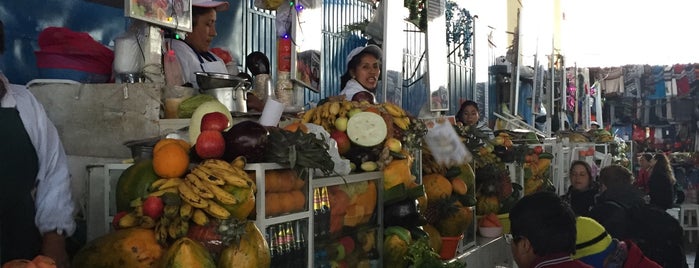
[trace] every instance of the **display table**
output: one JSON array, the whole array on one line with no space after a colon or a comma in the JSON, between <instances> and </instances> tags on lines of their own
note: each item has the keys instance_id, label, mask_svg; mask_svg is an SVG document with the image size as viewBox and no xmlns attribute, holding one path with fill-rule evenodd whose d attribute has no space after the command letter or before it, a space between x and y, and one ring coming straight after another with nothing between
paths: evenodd
<instances>
[{"instance_id":1,"label":"display table","mask_svg":"<svg viewBox=\"0 0 699 268\"><path fill-rule=\"evenodd\" d=\"M467 264L467 267L517 267L513 259L510 247L506 242L502 236L495 238L486 238L478 236L477 238L476 245L470 249L449 261L452 262L458 261Z\"/></svg>"}]
</instances>

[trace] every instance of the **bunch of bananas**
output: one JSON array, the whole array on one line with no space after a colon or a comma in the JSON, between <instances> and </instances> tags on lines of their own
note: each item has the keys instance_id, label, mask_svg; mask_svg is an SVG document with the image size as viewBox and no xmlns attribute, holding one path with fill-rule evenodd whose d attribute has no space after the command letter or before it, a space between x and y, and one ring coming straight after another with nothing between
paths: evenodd
<instances>
[{"instance_id":1,"label":"bunch of bananas","mask_svg":"<svg viewBox=\"0 0 699 268\"><path fill-rule=\"evenodd\" d=\"M172 238L172 240L176 240L187 235L189 228L189 220L192 216L192 209L191 205L182 202L177 199L174 199L180 201L173 203L167 202L163 210L163 214L154 226L154 231L158 242L165 244L168 238Z\"/></svg>"},{"instance_id":2,"label":"bunch of bananas","mask_svg":"<svg viewBox=\"0 0 699 268\"><path fill-rule=\"evenodd\" d=\"M336 119L342 117L349 117L349 112L356 107L355 106L359 107L359 103L346 100L339 100L329 99L329 100L305 112L302 117L302 123L311 123L323 126L324 129L332 129Z\"/></svg>"},{"instance_id":3,"label":"bunch of bananas","mask_svg":"<svg viewBox=\"0 0 699 268\"><path fill-rule=\"evenodd\" d=\"M365 101L349 101L345 99L339 99L331 97L325 102L312 109L305 112L302 117L302 123L311 123L323 126L326 130L333 129L336 119L344 117L348 118L355 112L352 110L361 111L368 111L373 110L382 116L386 115L385 119L391 119L387 121L387 125L395 124L399 128L403 130L407 130L410 124L410 119L405 111L399 106L389 102L381 104L375 105Z\"/></svg>"},{"instance_id":4,"label":"bunch of bananas","mask_svg":"<svg viewBox=\"0 0 699 268\"><path fill-rule=\"evenodd\" d=\"M233 205L239 202L234 195L223 188L227 185L244 188L251 188L256 191L255 181L244 171L245 161L243 157L239 157L231 163L217 159L207 159L193 169L190 173L185 176L184 182L178 185L178 190L180 198L186 203L195 208L193 212L192 219L196 224L205 225L209 219L201 216L207 214L218 219L224 220L230 218L231 214L223 205ZM205 214L197 211L202 210Z\"/></svg>"},{"instance_id":5,"label":"bunch of bananas","mask_svg":"<svg viewBox=\"0 0 699 268\"><path fill-rule=\"evenodd\" d=\"M407 114L402 108L395 104L388 102L382 104L382 108L390 115L391 115L393 119L393 123L401 129L403 130L407 130L410 124L410 119Z\"/></svg>"}]
</instances>

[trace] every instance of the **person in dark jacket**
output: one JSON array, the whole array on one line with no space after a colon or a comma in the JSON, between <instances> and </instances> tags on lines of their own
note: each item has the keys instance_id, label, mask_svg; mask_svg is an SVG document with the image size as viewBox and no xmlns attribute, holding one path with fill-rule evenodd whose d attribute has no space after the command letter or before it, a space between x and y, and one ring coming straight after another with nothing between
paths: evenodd
<instances>
[{"instance_id":1,"label":"person in dark jacket","mask_svg":"<svg viewBox=\"0 0 699 268\"><path fill-rule=\"evenodd\" d=\"M511 233L505 236L506 242L510 244L513 257L518 266L522 268L557 267L573 268L578 267L591 267L578 260L570 258L575 252L575 244L576 234L575 217L570 207L555 194L547 191L543 191L528 195L519 200L510 211Z\"/></svg>"},{"instance_id":2,"label":"person in dark jacket","mask_svg":"<svg viewBox=\"0 0 699 268\"><path fill-rule=\"evenodd\" d=\"M624 167L619 165L611 165L603 168L600 172L599 178L600 184L600 190L602 191L597 199L597 203L591 210L589 216L604 226L611 236L617 238L624 238L628 237L627 233L625 208L641 206L645 205L644 194L638 189L631 184L633 177L631 171Z\"/></svg>"},{"instance_id":3,"label":"person in dark jacket","mask_svg":"<svg viewBox=\"0 0 699 268\"><path fill-rule=\"evenodd\" d=\"M576 160L571 164L569 172L570 184L567 192L561 198L570 205L577 216L588 216L590 210L594 207L596 198L599 190L598 186L593 177L590 165L586 161Z\"/></svg>"},{"instance_id":4,"label":"person in dark jacket","mask_svg":"<svg viewBox=\"0 0 699 268\"><path fill-rule=\"evenodd\" d=\"M668 159L663 153L658 153L654 155L652 162L653 167L649 179L648 184L650 200L650 204L664 210L672 208L674 203L674 185L676 181Z\"/></svg>"},{"instance_id":5,"label":"person in dark jacket","mask_svg":"<svg viewBox=\"0 0 699 268\"><path fill-rule=\"evenodd\" d=\"M606 231L603 226L593 219L581 216L576 219L577 236L576 237L576 252L573 256L574 259L578 259L583 262L596 268L661 268L662 266L645 256L638 246L631 240L619 240L610 236Z\"/></svg>"}]
</instances>

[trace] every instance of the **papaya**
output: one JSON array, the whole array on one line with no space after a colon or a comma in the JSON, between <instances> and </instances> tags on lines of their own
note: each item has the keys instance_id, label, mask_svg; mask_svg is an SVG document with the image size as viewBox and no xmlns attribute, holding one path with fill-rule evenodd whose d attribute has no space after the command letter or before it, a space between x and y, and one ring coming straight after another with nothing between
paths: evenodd
<instances>
[{"instance_id":1,"label":"papaya","mask_svg":"<svg viewBox=\"0 0 699 268\"><path fill-rule=\"evenodd\" d=\"M239 187L227 184L223 186L224 190L234 195L237 202L235 204L229 205L220 203L220 205L230 212L233 217L240 220L246 219L255 208L255 194L252 188Z\"/></svg>"},{"instance_id":2,"label":"papaya","mask_svg":"<svg viewBox=\"0 0 699 268\"><path fill-rule=\"evenodd\" d=\"M212 256L206 248L199 243L186 237L183 237L174 242L167 251L161 262L160 267L165 268L215 268L216 266Z\"/></svg>"},{"instance_id":3,"label":"papaya","mask_svg":"<svg viewBox=\"0 0 699 268\"><path fill-rule=\"evenodd\" d=\"M405 257L408 253L409 246L412 241L409 230L398 226L392 226L385 229L384 248L384 267L408 267L408 261Z\"/></svg>"},{"instance_id":4,"label":"papaya","mask_svg":"<svg viewBox=\"0 0 699 268\"><path fill-rule=\"evenodd\" d=\"M143 159L136 162L125 170L120 176L117 183L115 195L116 195L116 205L117 211L131 211L130 202L137 198L143 198L149 194L149 188L152 183L158 179L158 177L153 168L153 164L151 159Z\"/></svg>"},{"instance_id":5,"label":"papaya","mask_svg":"<svg viewBox=\"0 0 699 268\"><path fill-rule=\"evenodd\" d=\"M395 160L395 159L389 163L383 170L384 181L383 186L384 190L390 189L395 186L399 184L404 184L406 187L411 182L412 178L410 168L411 168L409 159Z\"/></svg>"},{"instance_id":6,"label":"papaya","mask_svg":"<svg viewBox=\"0 0 699 268\"><path fill-rule=\"evenodd\" d=\"M434 252L440 252L442 247L442 241L441 236L439 232L433 225L427 224L423 226L422 225L423 230L428 234L429 238L429 244L431 248L432 248Z\"/></svg>"},{"instance_id":7,"label":"papaya","mask_svg":"<svg viewBox=\"0 0 699 268\"><path fill-rule=\"evenodd\" d=\"M156 240L155 235L152 229L136 228L129 228L114 231L89 242L78 251L73 258L71 267L90 267L115 268L126 267L135 268L156 267L163 254L163 250Z\"/></svg>"},{"instance_id":8,"label":"papaya","mask_svg":"<svg viewBox=\"0 0 699 268\"><path fill-rule=\"evenodd\" d=\"M451 195L452 191L452 187L451 183L447 178L440 174L434 173L423 176L423 183L428 200L432 199L436 199L445 198Z\"/></svg>"},{"instance_id":9,"label":"papaya","mask_svg":"<svg viewBox=\"0 0 699 268\"><path fill-rule=\"evenodd\" d=\"M467 194L473 194L475 190L475 173L473 169L469 163L464 163L464 164L458 167L461 172L455 177L461 179L467 186L467 190L468 188Z\"/></svg>"},{"instance_id":10,"label":"papaya","mask_svg":"<svg viewBox=\"0 0 699 268\"><path fill-rule=\"evenodd\" d=\"M223 251L219 259L218 268L261 268L270 267L271 263L271 258L269 246L262 234L255 224L251 221L246 221L244 228L244 232L239 241L235 241Z\"/></svg>"}]
</instances>

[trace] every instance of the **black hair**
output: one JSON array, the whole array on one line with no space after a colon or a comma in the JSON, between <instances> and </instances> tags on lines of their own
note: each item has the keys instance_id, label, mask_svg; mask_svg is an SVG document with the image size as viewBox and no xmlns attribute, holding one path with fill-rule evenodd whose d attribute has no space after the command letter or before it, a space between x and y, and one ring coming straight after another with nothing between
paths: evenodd
<instances>
[{"instance_id":1,"label":"black hair","mask_svg":"<svg viewBox=\"0 0 699 268\"><path fill-rule=\"evenodd\" d=\"M671 164L667 156L663 153L657 153L652 157L657 161L653 167L651 172L650 177L656 177L665 178L669 180L673 185L676 181Z\"/></svg>"},{"instance_id":2,"label":"black hair","mask_svg":"<svg viewBox=\"0 0 699 268\"><path fill-rule=\"evenodd\" d=\"M526 196L519 200L511 210L509 216L511 223L511 233L516 238L524 237L530 242L536 255L541 257L551 254L561 253L574 254L576 242L576 226L575 215L571 208L559 197L555 193L547 191L542 191Z\"/></svg>"},{"instance_id":3,"label":"black hair","mask_svg":"<svg viewBox=\"0 0 699 268\"><path fill-rule=\"evenodd\" d=\"M463 116L465 112L465 108L469 106L475 107L476 111L480 112L479 107L477 103L471 100L465 100L461 105L456 115L456 120L463 123L466 123L464 122L463 121Z\"/></svg>"},{"instance_id":4,"label":"black hair","mask_svg":"<svg viewBox=\"0 0 699 268\"><path fill-rule=\"evenodd\" d=\"M341 77L341 83L340 90L344 89L348 81L352 79L352 75L350 74L350 70L354 70L360 63L364 55L371 55L375 57L380 60L382 55L378 55L369 51L365 49L356 55L351 59L347 65L347 68L345 72Z\"/></svg>"},{"instance_id":5,"label":"black hair","mask_svg":"<svg viewBox=\"0 0 699 268\"><path fill-rule=\"evenodd\" d=\"M199 15L200 16L208 13L212 10L215 10L215 8L209 7L204 7L192 6L191 18L192 20L192 27L195 27L197 23Z\"/></svg>"}]
</instances>

